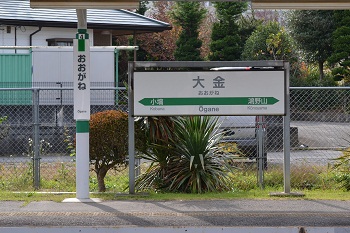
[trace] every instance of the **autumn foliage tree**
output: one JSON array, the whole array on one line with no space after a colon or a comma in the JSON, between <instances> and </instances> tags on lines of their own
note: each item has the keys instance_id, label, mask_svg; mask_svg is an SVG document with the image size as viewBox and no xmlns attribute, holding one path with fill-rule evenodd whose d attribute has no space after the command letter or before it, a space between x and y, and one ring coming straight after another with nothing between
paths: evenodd
<instances>
[{"instance_id":1,"label":"autumn foliage tree","mask_svg":"<svg viewBox=\"0 0 350 233\"><path fill-rule=\"evenodd\" d=\"M175 60L174 56L174 52L176 48L176 41L178 37L179 31L179 27L173 25L172 30L168 30L158 33L151 33L136 35L137 42L139 47L146 52L145 60L162 61L170 61ZM149 12L147 16L151 18L165 22L167 22L172 25L172 20L169 14L173 7L174 3L170 1L155 1L152 8Z\"/></svg>"},{"instance_id":2,"label":"autumn foliage tree","mask_svg":"<svg viewBox=\"0 0 350 233\"><path fill-rule=\"evenodd\" d=\"M121 168L126 167L127 163L128 147L128 116L125 112L113 110L106 111L100 112L91 115L90 124L90 136L89 140L90 146L90 161L93 166L93 170L97 173L98 187L100 192L106 191L104 179L108 171L113 168ZM140 137L145 136L141 131L137 131L136 135L136 148L142 149L141 143L145 140ZM138 130L138 127L134 128Z\"/></svg>"}]
</instances>

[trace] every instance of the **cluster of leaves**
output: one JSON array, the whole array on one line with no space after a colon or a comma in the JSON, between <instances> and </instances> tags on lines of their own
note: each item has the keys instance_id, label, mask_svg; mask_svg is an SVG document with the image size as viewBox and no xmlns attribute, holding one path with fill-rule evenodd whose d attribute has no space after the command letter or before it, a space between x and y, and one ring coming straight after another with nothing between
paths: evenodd
<instances>
[{"instance_id":1,"label":"cluster of leaves","mask_svg":"<svg viewBox=\"0 0 350 233\"><path fill-rule=\"evenodd\" d=\"M151 33L136 35L137 44L141 47L137 52L137 60L145 61L149 60L158 61L168 61L175 60L174 54L176 46L175 45L180 30L178 26L174 25L172 30L167 30L163 32L149 34ZM175 3L167 1L157 1L153 3L153 10L149 14L150 17L155 19L173 24L173 19L171 18L169 13ZM149 40L151 36L152 40ZM139 13L144 13L143 11Z\"/></svg>"},{"instance_id":2,"label":"cluster of leaves","mask_svg":"<svg viewBox=\"0 0 350 233\"><path fill-rule=\"evenodd\" d=\"M198 61L202 60L200 53L200 49L202 45L202 41L198 38L199 36L199 30L201 23L205 16L206 11L202 6L201 8L200 2L193 2L185 1L183 2L176 2L174 9L172 12L172 18L174 19L174 23L181 26L181 31L178 38L176 42L177 47L174 54L176 60L185 61Z\"/></svg>"},{"instance_id":3,"label":"cluster of leaves","mask_svg":"<svg viewBox=\"0 0 350 233\"><path fill-rule=\"evenodd\" d=\"M323 78L321 80L320 78L319 67L311 66L307 67L304 67L300 70L301 74L300 76L294 77L290 80L290 86L295 87L302 87L306 86L311 87L332 87L337 86L337 84L334 79L332 75L329 73L325 73Z\"/></svg>"},{"instance_id":4,"label":"cluster of leaves","mask_svg":"<svg viewBox=\"0 0 350 233\"><path fill-rule=\"evenodd\" d=\"M127 165L128 145L128 116L125 112L113 110L106 111L100 112L91 115L90 124L90 136L89 140L90 146L90 160L94 167L94 171L96 172L98 181L99 191L102 192L106 191L104 179L108 171L113 168L122 168ZM139 128L136 126L137 133L136 134L136 147L142 150L144 141L144 134L140 132Z\"/></svg>"},{"instance_id":5,"label":"cluster of leaves","mask_svg":"<svg viewBox=\"0 0 350 233\"><path fill-rule=\"evenodd\" d=\"M146 172L138 178L137 185L139 189L144 189L155 188L153 189L175 192L185 192L198 193L210 191L216 192L229 189L229 179L228 174L232 169L228 162L230 158L228 155L218 155L218 145L222 135L216 131L217 119L206 116L203 117L197 116L191 117L180 117L173 119L173 129L166 143L153 143L150 148L151 150L141 157L152 162Z\"/></svg>"},{"instance_id":6,"label":"cluster of leaves","mask_svg":"<svg viewBox=\"0 0 350 233\"><path fill-rule=\"evenodd\" d=\"M350 70L349 72L350 66L350 47L348 42L350 38L350 28L349 24L350 20L350 10L345 10L343 11L337 11L334 13L334 17L336 24L336 28L333 33L332 40L333 52L329 59L328 58L329 62L335 66L332 72L338 79L343 79L347 85L350 83Z\"/></svg>"},{"instance_id":7,"label":"cluster of leaves","mask_svg":"<svg viewBox=\"0 0 350 233\"><path fill-rule=\"evenodd\" d=\"M350 148L347 149L347 150L343 152L343 155L336 159L336 162L334 166L335 170L336 174L337 173L336 177L336 181L340 183L341 183L342 187L346 189L348 191L350 191Z\"/></svg>"},{"instance_id":8,"label":"cluster of leaves","mask_svg":"<svg viewBox=\"0 0 350 233\"><path fill-rule=\"evenodd\" d=\"M350 83L349 60L350 49L348 43L350 35L349 23L350 11L328 11L322 10L314 11L290 11L283 15L265 11L246 11L248 4L240 2L214 2L215 12L210 9L206 11L201 3L189 2L155 2L148 16L159 20L168 22L173 25L173 29L165 32L153 34L150 41L148 35L141 35L137 37L142 53L138 60L173 60L198 61L203 59L228 61L233 60L288 60L291 65L291 77L304 78L300 70L303 62L318 66L318 78L322 80L326 78L324 65L328 65L336 81L343 80L346 86ZM147 12L143 4L140 13ZM302 85L308 85L307 82L301 82Z\"/></svg>"},{"instance_id":9,"label":"cluster of leaves","mask_svg":"<svg viewBox=\"0 0 350 233\"><path fill-rule=\"evenodd\" d=\"M268 22L270 23L260 25L257 28L248 39L245 45L244 50L241 57L245 60L288 60L295 56L293 53L293 44L291 38L287 32L276 22Z\"/></svg>"},{"instance_id":10,"label":"cluster of leaves","mask_svg":"<svg viewBox=\"0 0 350 233\"><path fill-rule=\"evenodd\" d=\"M66 149L69 155L73 157L74 156L76 156L75 143L75 139L71 134L69 128L65 126L64 129L64 142L66 145Z\"/></svg>"},{"instance_id":11,"label":"cluster of leaves","mask_svg":"<svg viewBox=\"0 0 350 233\"><path fill-rule=\"evenodd\" d=\"M240 58L243 45L241 35L242 33L239 29L238 19L241 14L245 11L247 7L247 3L243 2L216 2L215 5L218 21L213 24L213 28L211 37L212 39L210 46L211 50L209 57L210 60L220 60L224 61L239 60Z\"/></svg>"},{"instance_id":12,"label":"cluster of leaves","mask_svg":"<svg viewBox=\"0 0 350 233\"><path fill-rule=\"evenodd\" d=\"M0 117L0 125L4 127L1 127L0 130L0 140L4 138L8 135L9 129L10 128L6 125L3 124L7 121L7 117L5 115L4 117Z\"/></svg>"},{"instance_id":13,"label":"cluster of leaves","mask_svg":"<svg viewBox=\"0 0 350 233\"><path fill-rule=\"evenodd\" d=\"M324 75L323 68L324 63L332 53L332 34L335 28L335 24L333 15L333 11L325 11L306 10L302 11L293 11L289 16L289 27L291 30L291 34L298 44L300 49L303 51L306 61L313 63L314 62L318 63L319 69L319 79L323 79Z\"/></svg>"}]
</instances>

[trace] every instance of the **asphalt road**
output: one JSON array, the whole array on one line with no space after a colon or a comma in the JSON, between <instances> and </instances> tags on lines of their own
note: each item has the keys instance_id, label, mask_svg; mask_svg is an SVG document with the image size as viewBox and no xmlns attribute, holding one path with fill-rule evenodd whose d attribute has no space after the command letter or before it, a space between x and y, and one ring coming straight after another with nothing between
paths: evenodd
<instances>
[{"instance_id":1,"label":"asphalt road","mask_svg":"<svg viewBox=\"0 0 350 233\"><path fill-rule=\"evenodd\" d=\"M308 122L305 121L303 122L294 121L290 123L292 127L298 127L298 138L300 143L307 146L311 148L342 148L350 146L350 125L348 122L344 123L332 122L312 122L308 121Z\"/></svg>"},{"instance_id":2,"label":"asphalt road","mask_svg":"<svg viewBox=\"0 0 350 233\"><path fill-rule=\"evenodd\" d=\"M59 226L110 227L182 227L186 226L207 227L282 227L300 226L307 227L350 227L350 201L325 201L303 200L213 200L209 201L106 201L99 203L58 203L45 201L41 202L32 202L24 206L22 202L0 202L0 227L55 227Z\"/></svg>"}]
</instances>

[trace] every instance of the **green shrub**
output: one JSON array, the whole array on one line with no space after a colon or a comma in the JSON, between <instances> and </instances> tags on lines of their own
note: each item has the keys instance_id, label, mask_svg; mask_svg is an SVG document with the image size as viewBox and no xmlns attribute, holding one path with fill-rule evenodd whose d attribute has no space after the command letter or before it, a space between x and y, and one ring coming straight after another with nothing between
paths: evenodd
<instances>
[{"instance_id":1,"label":"green shrub","mask_svg":"<svg viewBox=\"0 0 350 233\"><path fill-rule=\"evenodd\" d=\"M138 178L137 185L139 189L155 188L155 189L169 192L189 192L193 193L212 192L230 190L230 177L227 175L233 170L229 164L230 156L221 153L217 153L219 150L218 144L221 138L221 134L216 131L217 118L205 116L203 117L196 116L192 117L181 117L174 119L172 128L173 128L172 136L166 139L167 143L160 140L161 143L154 143L146 158L152 162L147 170Z\"/></svg>"},{"instance_id":2,"label":"green shrub","mask_svg":"<svg viewBox=\"0 0 350 233\"><path fill-rule=\"evenodd\" d=\"M229 157L224 154L220 156L217 152L219 150L217 146L221 139L222 134L216 131L217 125L217 118L205 116L196 116L192 117L186 117L175 119L174 137L172 144L176 155L170 161L168 177L169 183L168 190L173 191L187 192L196 193L229 190L229 183L228 174L231 170L231 166L229 164Z\"/></svg>"},{"instance_id":3,"label":"green shrub","mask_svg":"<svg viewBox=\"0 0 350 233\"><path fill-rule=\"evenodd\" d=\"M117 168L121 169L126 168L128 151L128 116L125 112L113 110L107 110L109 111L99 112L91 115L90 124L90 160L94 167L94 171L97 173L98 188L100 192L106 191L104 179L108 171L113 168ZM145 140L139 139L143 134L139 132L137 125L135 128L138 133L136 133L136 148L143 147L139 144Z\"/></svg>"},{"instance_id":4,"label":"green shrub","mask_svg":"<svg viewBox=\"0 0 350 233\"><path fill-rule=\"evenodd\" d=\"M348 150L343 151L343 155L336 159L336 162L334 166L335 178L336 181L341 184L341 187L348 191L350 191L350 148L346 149Z\"/></svg>"}]
</instances>

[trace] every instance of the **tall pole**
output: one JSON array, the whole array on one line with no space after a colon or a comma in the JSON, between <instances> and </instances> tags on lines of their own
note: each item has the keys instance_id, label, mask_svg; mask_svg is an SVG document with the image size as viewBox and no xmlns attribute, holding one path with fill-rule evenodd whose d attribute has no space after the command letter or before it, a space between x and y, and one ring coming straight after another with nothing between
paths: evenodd
<instances>
[{"instance_id":1,"label":"tall pole","mask_svg":"<svg viewBox=\"0 0 350 233\"><path fill-rule=\"evenodd\" d=\"M291 177L290 172L291 174L290 167L290 100L289 79L289 74L290 70L289 63L285 61L284 66L286 78L286 114L283 118L284 129L283 130L283 138L284 144L283 142L284 160L284 192L285 194L289 194L291 190L290 183Z\"/></svg>"},{"instance_id":2,"label":"tall pole","mask_svg":"<svg viewBox=\"0 0 350 233\"><path fill-rule=\"evenodd\" d=\"M129 194L135 194L135 150L134 125L134 119L133 115L134 113L133 84L132 84L134 68L134 63L130 62L129 61L128 70L128 105L129 109L128 116L128 141L129 163Z\"/></svg>"},{"instance_id":3,"label":"tall pole","mask_svg":"<svg viewBox=\"0 0 350 233\"><path fill-rule=\"evenodd\" d=\"M74 62L74 112L74 117L76 121L76 198L80 200L89 199L89 131L90 109L90 48L89 35L87 32L87 9L77 9L78 27L78 32L74 41L74 50L73 54Z\"/></svg>"}]
</instances>

